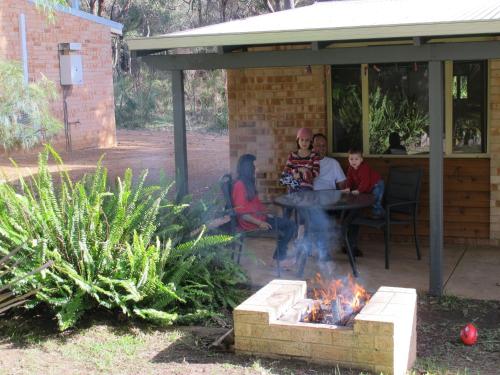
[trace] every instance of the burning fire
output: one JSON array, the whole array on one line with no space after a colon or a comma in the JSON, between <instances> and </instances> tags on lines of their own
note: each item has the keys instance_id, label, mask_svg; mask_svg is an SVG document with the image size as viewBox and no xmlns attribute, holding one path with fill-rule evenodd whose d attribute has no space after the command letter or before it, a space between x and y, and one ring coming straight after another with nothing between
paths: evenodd
<instances>
[{"instance_id":1,"label":"burning fire","mask_svg":"<svg viewBox=\"0 0 500 375\"><path fill-rule=\"evenodd\" d=\"M349 325L354 317L370 299L371 295L360 285L353 280L352 276L349 276L346 282L340 279L327 281L322 279L320 274L318 273L312 282L315 286L312 291L313 303L305 314L302 319L303 322L320 323L343 325Z\"/></svg>"}]
</instances>

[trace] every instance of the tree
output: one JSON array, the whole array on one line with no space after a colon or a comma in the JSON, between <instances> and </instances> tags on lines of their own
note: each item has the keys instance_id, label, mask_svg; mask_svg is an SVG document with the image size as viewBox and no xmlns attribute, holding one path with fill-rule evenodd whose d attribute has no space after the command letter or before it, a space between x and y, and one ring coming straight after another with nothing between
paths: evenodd
<instances>
[{"instance_id":1,"label":"tree","mask_svg":"<svg viewBox=\"0 0 500 375\"><path fill-rule=\"evenodd\" d=\"M6 151L20 147L28 149L54 135L61 127L60 122L51 115L49 108L51 99L57 97L54 83L45 77L37 82L25 84L22 68L19 63L0 60L0 141Z\"/></svg>"}]
</instances>

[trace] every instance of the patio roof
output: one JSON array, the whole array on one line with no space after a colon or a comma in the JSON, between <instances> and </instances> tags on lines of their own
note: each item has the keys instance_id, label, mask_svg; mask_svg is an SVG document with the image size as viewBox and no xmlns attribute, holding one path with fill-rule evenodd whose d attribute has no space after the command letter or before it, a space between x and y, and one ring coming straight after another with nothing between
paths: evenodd
<instances>
[{"instance_id":1,"label":"patio roof","mask_svg":"<svg viewBox=\"0 0 500 375\"><path fill-rule=\"evenodd\" d=\"M348 1L335 1L319 2L312 5L208 26L174 33L145 38L128 39L130 50L151 50L198 47L295 43L318 41L348 41L407 38L418 37L486 35L500 34L500 3L496 0L366 0L350 0Z\"/></svg>"},{"instance_id":2,"label":"patio roof","mask_svg":"<svg viewBox=\"0 0 500 375\"><path fill-rule=\"evenodd\" d=\"M408 61L428 61L428 88L430 137L433 141L430 146L429 177L430 260L429 289L432 294L441 295L443 286L443 159L444 75L443 60L480 60L500 58L500 4L497 0L351 0L323 2L309 6L191 30L153 37L127 40L129 48L144 63L156 69L170 71L172 84L176 178L179 196L184 196L188 192L186 133L183 71L193 69L235 69L261 67L347 64L360 64ZM301 49L284 49L267 51L247 50L247 46L293 44L311 44ZM182 51L162 52L169 49L197 47L218 46L216 53L201 52L189 53ZM346 41L374 41L353 46L348 43L338 43L337 48L326 48L330 43ZM377 43L391 39L397 43ZM471 36L488 36L488 38L471 38Z\"/></svg>"}]
</instances>

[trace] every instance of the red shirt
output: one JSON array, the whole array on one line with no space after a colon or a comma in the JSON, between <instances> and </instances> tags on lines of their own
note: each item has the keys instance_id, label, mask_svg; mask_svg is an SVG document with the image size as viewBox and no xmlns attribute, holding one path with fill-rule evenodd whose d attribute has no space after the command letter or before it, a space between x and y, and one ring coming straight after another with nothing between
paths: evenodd
<instances>
[{"instance_id":1,"label":"red shirt","mask_svg":"<svg viewBox=\"0 0 500 375\"><path fill-rule=\"evenodd\" d=\"M234 184L232 192L232 198L235 211L238 214L237 218L238 224L243 230L247 231L254 230L258 229L258 226L242 219L241 216L245 214L249 214L255 218L262 221L266 221L267 217L265 213L267 210L265 206L261 202L257 195L250 201L248 201L246 191L245 185L242 181L238 180Z\"/></svg>"},{"instance_id":2,"label":"red shirt","mask_svg":"<svg viewBox=\"0 0 500 375\"><path fill-rule=\"evenodd\" d=\"M347 176L347 180L346 187L352 190L357 190L361 193L366 193L371 192L374 186L381 178L380 174L371 168L363 161L358 168L359 169L355 169L349 166Z\"/></svg>"}]
</instances>

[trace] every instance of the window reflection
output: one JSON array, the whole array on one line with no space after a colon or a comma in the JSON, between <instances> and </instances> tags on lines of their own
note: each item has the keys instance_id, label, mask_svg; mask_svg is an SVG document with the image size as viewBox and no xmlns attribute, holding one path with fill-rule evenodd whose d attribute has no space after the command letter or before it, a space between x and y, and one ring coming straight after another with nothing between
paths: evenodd
<instances>
[{"instance_id":1,"label":"window reflection","mask_svg":"<svg viewBox=\"0 0 500 375\"><path fill-rule=\"evenodd\" d=\"M485 140L486 128L486 84L487 80L486 65L485 61L454 62L453 67L453 153L480 153L486 151L486 144Z\"/></svg>"},{"instance_id":2,"label":"window reflection","mask_svg":"<svg viewBox=\"0 0 500 375\"><path fill-rule=\"evenodd\" d=\"M424 153L428 152L430 143L429 136L428 95L428 70L427 63L400 63L396 64L374 64L369 66L368 76L369 82L369 128L370 154L392 153L392 149L399 149L398 154L404 150L407 154ZM394 140L399 137L400 146L396 147Z\"/></svg>"},{"instance_id":3,"label":"window reflection","mask_svg":"<svg viewBox=\"0 0 500 375\"><path fill-rule=\"evenodd\" d=\"M360 65L354 66L332 66L332 97L333 101L332 105L333 113L333 152L346 152L351 148L362 149L362 110Z\"/></svg>"}]
</instances>

